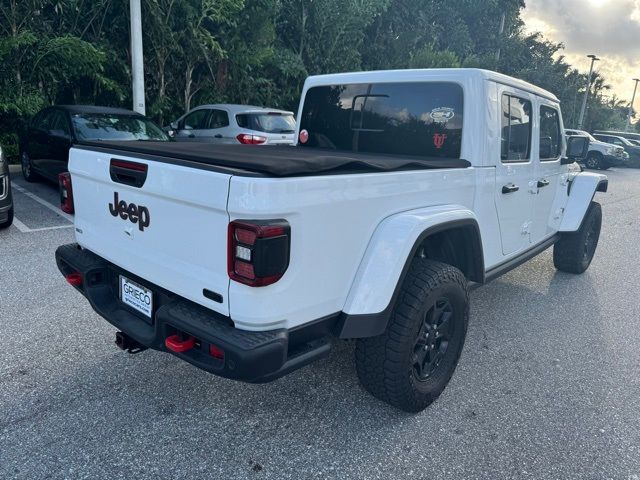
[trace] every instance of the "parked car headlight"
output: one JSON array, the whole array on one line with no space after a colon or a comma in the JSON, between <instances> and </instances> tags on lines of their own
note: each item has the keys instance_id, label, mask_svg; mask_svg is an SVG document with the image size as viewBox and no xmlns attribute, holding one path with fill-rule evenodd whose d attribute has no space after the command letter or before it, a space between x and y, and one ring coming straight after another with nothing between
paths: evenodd
<instances>
[{"instance_id":1,"label":"parked car headlight","mask_svg":"<svg viewBox=\"0 0 640 480\"><path fill-rule=\"evenodd\" d=\"M609 155L614 155L615 153L615 148L613 147L608 147L606 151L606 154Z\"/></svg>"}]
</instances>

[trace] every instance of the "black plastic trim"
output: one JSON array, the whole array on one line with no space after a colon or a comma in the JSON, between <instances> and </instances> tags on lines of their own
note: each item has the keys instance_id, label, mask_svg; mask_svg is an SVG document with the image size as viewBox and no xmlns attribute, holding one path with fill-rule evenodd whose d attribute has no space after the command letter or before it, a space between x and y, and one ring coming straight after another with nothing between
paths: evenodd
<instances>
[{"instance_id":1,"label":"black plastic trim","mask_svg":"<svg viewBox=\"0 0 640 480\"><path fill-rule=\"evenodd\" d=\"M237 329L230 318L172 293L114 265L89 251L81 249L76 243L59 247L56 251L56 261L61 274L82 273L83 284L76 287L87 299L96 312L142 347L168 352L200 368L217 375L242 381L259 383L270 381L328 355L331 345L331 334L339 313L333 314L290 330L282 329L263 331L249 331ZM154 314L151 322L119 302L117 280L121 274L152 290L154 294ZM182 336L195 336L197 346L183 353L169 351L165 345L166 338L176 334ZM208 353L211 344L224 350L224 359L215 358Z\"/></svg>"},{"instance_id":2,"label":"black plastic trim","mask_svg":"<svg viewBox=\"0 0 640 480\"><path fill-rule=\"evenodd\" d=\"M485 284L508 272L509 271L514 269L546 250L558 241L560 235L556 234L545 241L529 249L515 257L487 271L485 275Z\"/></svg>"},{"instance_id":3,"label":"black plastic trim","mask_svg":"<svg viewBox=\"0 0 640 480\"><path fill-rule=\"evenodd\" d=\"M388 305L382 312L371 314L360 314L352 315L342 312L335 327L335 334L340 338L364 338L380 335L385 331L405 277L413 259L422 243L430 236L444 231L462 227L472 226L475 230L476 240L472 246L473 254L475 261L474 269L480 277L475 279L481 283L485 283L484 268L484 258L479 228L477 222L472 219L461 219L436 225L425 230L418 238L414 244L402 270L391 299Z\"/></svg>"}]
</instances>

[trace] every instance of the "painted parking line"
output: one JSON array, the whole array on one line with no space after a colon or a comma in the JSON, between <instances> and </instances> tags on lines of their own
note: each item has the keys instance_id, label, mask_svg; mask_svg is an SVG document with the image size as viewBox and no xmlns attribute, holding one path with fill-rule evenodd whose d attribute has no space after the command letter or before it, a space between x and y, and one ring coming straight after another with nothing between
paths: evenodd
<instances>
[{"instance_id":1,"label":"painted parking line","mask_svg":"<svg viewBox=\"0 0 640 480\"><path fill-rule=\"evenodd\" d=\"M39 197L33 193L22 187L16 184L12 184L12 188L30 198L45 207L66 219L73 224L74 221L73 216L68 214L64 212L58 207ZM51 227L45 227L49 229L53 227Z\"/></svg>"},{"instance_id":2,"label":"painted parking line","mask_svg":"<svg viewBox=\"0 0 640 480\"><path fill-rule=\"evenodd\" d=\"M52 230L56 230L69 228L73 228L74 226L73 224L69 225L53 226L49 227L45 227L32 229L27 226L16 217L14 215L13 221L13 225L22 233L30 233L46 231Z\"/></svg>"}]
</instances>

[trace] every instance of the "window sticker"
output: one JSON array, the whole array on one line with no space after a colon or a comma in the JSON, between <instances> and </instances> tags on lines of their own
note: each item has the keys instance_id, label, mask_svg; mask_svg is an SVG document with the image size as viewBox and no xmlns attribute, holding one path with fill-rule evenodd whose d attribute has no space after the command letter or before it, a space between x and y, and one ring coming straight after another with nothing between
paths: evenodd
<instances>
[{"instance_id":1,"label":"window sticker","mask_svg":"<svg viewBox=\"0 0 640 480\"><path fill-rule=\"evenodd\" d=\"M433 137L434 147L435 145L436 149L441 149L444 145L447 135L445 134L440 133L436 133Z\"/></svg>"},{"instance_id":2,"label":"window sticker","mask_svg":"<svg viewBox=\"0 0 640 480\"><path fill-rule=\"evenodd\" d=\"M455 115L454 109L449 107L438 107L433 109L430 113L431 119L432 117L433 122L438 123L446 123L454 117Z\"/></svg>"}]
</instances>

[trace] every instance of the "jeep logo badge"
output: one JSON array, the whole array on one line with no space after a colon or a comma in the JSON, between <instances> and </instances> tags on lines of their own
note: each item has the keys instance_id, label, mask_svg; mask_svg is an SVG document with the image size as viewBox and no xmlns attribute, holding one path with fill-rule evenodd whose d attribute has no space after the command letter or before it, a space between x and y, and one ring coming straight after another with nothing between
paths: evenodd
<instances>
[{"instance_id":1,"label":"jeep logo badge","mask_svg":"<svg viewBox=\"0 0 640 480\"><path fill-rule=\"evenodd\" d=\"M121 216L119 217L124 220L129 219L132 223L137 224L140 231L142 231L150 225L150 214L148 208L136 205L132 203L128 204L123 200L119 200L118 192L114 192L114 202L109 204L109 211L113 217Z\"/></svg>"}]
</instances>

